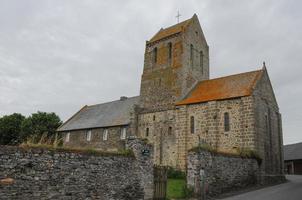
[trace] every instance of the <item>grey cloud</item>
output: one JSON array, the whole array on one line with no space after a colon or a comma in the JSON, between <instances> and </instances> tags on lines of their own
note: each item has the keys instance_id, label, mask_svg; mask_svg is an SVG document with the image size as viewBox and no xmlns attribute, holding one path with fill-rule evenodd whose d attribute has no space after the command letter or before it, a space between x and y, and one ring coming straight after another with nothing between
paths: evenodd
<instances>
[{"instance_id":1,"label":"grey cloud","mask_svg":"<svg viewBox=\"0 0 302 200\"><path fill-rule=\"evenodd\" d=\"M301 1L295 0L256 0L252 1L232 0L207 0L167 1L153 0L146 1L134 0L124 1L120 0L112 1L86 0L48 0L44 1L36 0L21 1L17 0L2 0L0 6L0 115L18 112L27 115L38 110L57 112L65 120L84 105L98 103L116 99L123 95L133 96L139 93L140 76L142 72L145 41L153 36L160 28L174 24L176 13L179 9L182 15L181 19L186 19L197 13L210 47L211 77L217 77L262 68L262 61L266 61L269 72L283 116L284 140L287 143L302 141L302 135L298 133L301 128L300 122L302 117L298 109L301 101L302 93L300 76L301 72L300 66L302 47L302 27Z\"/></svg>"}]
</instances>

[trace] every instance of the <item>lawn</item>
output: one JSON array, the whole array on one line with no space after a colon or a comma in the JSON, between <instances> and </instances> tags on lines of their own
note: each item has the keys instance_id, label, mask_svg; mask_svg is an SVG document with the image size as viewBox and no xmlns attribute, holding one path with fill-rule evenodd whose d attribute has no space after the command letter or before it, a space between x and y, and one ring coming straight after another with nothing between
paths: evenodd
<instances>
[{"instance_id":1,"label":"lawn","mask_svg":"<svg viewBox=\"0 0 302 200\"><path fill-rule=\"evenodd\" d=\"M167 189L167 195L168 199L172 199L170 198L176 199L181 198L185 198L185 193L184 189L186 184L185 179L173 179L169 178L168 180Z\"/></svg>"}]
</instances>

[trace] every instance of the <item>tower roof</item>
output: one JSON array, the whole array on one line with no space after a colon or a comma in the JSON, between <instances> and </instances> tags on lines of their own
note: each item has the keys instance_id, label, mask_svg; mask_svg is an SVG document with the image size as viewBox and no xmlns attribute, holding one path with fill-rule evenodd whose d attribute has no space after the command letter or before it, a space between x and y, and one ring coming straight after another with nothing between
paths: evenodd
<instances>
[{"instance_id":1,"label":"tower roof","mask_svg":"<svg viewBox=\"0 0 302 200\"><path fill-rule=\"evenodd\" d=\"M221 100L234 98L238 97L249 96L251 95L259 78L261 77L263 70L254 71L238 74L228 76L199 82L193 90L189 94L186 98L175 104L178 105L182 105L198 103L217 100Z\"/></svg>"},{"instance_id":2,"label":"tower roof","mask_svg":"<svg viewBox=\"0 0 302 200\"><path fill-rule=\"evenodd\" d=\"M163 29L162 27L149 41L149 43L152 42L154 42L167 37L181 32L192 22L194 16L191 18L186 20L169 27Z\"/></svg>"}]
</instances>

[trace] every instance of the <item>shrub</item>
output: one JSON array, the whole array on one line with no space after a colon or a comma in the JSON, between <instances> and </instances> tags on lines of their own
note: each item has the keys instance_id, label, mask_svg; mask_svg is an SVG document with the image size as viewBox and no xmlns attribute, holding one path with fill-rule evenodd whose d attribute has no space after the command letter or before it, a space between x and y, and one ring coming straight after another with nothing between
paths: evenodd
<instances>
[{"instance_id":1,"label":"shrub","mask_svg":"<svg viewBox=\"0 0 302 200\"><path fill-rule=\"evenodd\" d=\"M185 179L186 177L186 175L183 171L179 170L176 169L172 167L168 167L168 175L167 173L168 178L177 179Z\"/></svg>"}]
</instances>

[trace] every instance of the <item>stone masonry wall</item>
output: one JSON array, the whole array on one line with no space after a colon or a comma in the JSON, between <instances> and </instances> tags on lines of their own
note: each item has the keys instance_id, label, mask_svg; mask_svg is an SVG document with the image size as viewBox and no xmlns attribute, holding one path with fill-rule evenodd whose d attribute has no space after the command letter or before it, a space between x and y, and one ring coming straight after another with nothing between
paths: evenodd
<instances>
[{"instance_id":1,"label":"stone masonry wall","mask_svg":"<svg viewBox=\"0 0 302 200\"><path fill-rule=\"evenodd\" d=\"M215 154L205 151L201 151L199 152L190 152L188 155L187 180L188 186L194 188L194 192L196 195L200 195L200 170L203 169L205 173L205 180L207 191L209 196L214 196L226 192L251 185L257 184L258 179L258 175L259 169L257 161L254 159L250 159L238 157L234 157Z\"/></svg>"},{"instance_id":2,"label":"stone masonry wall","mask_svg":"<svg viewBox=\"0 0 302 200\"><path fill-rule=\"evenodd\" d=\"M256 139L256 147L259 154L263 159L262 169L263 177L267 177L268 180L274 177L283 177L284 173L283 158L283 140L281 114L279 113L279 109L266 69L264 69L263 74L261 78L258 82L253 94L255 104L254 109L255 115Z\"/></svg>"},{"instance_id":3,"label":"stone masonry wall","mask_svg":"<svg viewBox=\"0 0 302 200\"><path fill-rule=\"evenodd\" d=\"M68 143L66 140L66 136L67 132L61 133L62 135L63 133L63 138L64 146L66 147L79 148L92 148L105 151L116 151L125 149L125 140L121 140L121 129L125 127L127 129L126 134L127 136L130 135L129 127L125 126L120 126L122 127L117 126L119 127L98 128L90 129L91 131L91 140L87 142L86 135L87 130L77 130L69 131L70 135L70 139ZM109 131L108 132L108 135L107 140L103 140L103 135L105 130Z\"/></svg>"},{"instance_id":4,"label":"stone masonry wall","mask_svg":"<svg viewBox=\"0 0 302 200\"><path fill-rule=\"evenodd\" d=\"M152 184L153 182L153 161L147 157L141 158L142 145L134 141L129 143L129 147L133 148L136 158L132 156L96 156L78 153L51 151L43 149L26 149L17 147L1 146L0 149L0 199L67 199L110 199L114 200L131 199L135 200L140 199L151 199L153 192Z\"/></svg>"},{"instance_id":5,"label":"stone masonry wall","mask_svg":"<svg viewBox=\"0 0 302 200\"><path fill-rule=\"evenodd\" d=\"M253 97L241 97L243 98L238 98L220 101L214 101L203 103L181 106L178 107L176 111L176 131L179 156L178 157L178 161L182 169L185 169L187 158L187 152L201 143L206 143L219 151L235 153L239 151L242 148L247 148L255 151L255 132L253 110ZM229 113L230 121L230 130L226 132L224 129L224 114L225 112ZM191 131L190 117L194 117L194 133L191 133Z\"/></svg>"}]
</instances>

